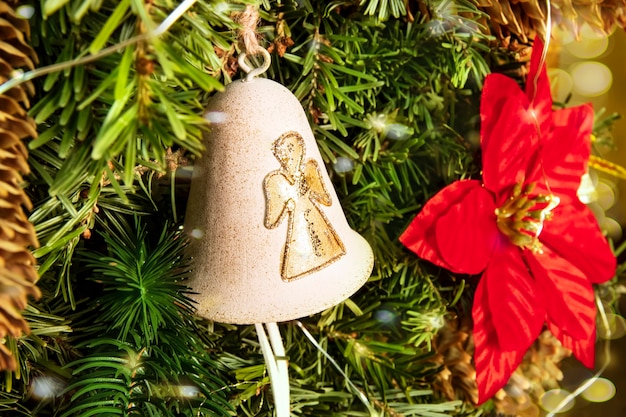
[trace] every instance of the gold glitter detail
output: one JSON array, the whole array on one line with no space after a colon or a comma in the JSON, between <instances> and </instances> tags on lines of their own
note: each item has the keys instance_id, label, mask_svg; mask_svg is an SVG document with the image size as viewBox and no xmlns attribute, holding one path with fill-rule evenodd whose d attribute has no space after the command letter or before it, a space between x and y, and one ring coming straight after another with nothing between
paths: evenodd
<instances>
[{"instance_id":1,"label":"gold glitter detail","mask_svg":"<svg viewBox=\"0 0 626 417\"><path fill-rule=\"evenodd\" d=\"M290 131L280 136L273 144L273 152L282 167L278 170L272 171L265 177L263 186L266 200L265 227L269 229L276 228L288 215L288 229L280 269L282 280L289 281L322 269L346 253L344 246L339 237L320 207L322 205L330 207L332 203L330 195L325 188L318 164L314 159L304 160L306 148L302 135L294 131Z\"/></svg>"},{"instance_id":2,"label":"gold glitter detail","mask_svg":"<svg viewBox=\"0 0 626 417\"><path fill-rule=\"evenodd\" d=\"M542 246L538 239L544 227L544 221L551 219L552 214L552 210L558 206L560 200L557 196L551 195L542 195L530 196L536 184L531 182L522 188L522 183L518 183L513 187L512 194L502 207L496 209L497 223L498 229L510 239L512 243L524 249L530 249L536 253L543 253Z\"/></svg>"}]
</instances>

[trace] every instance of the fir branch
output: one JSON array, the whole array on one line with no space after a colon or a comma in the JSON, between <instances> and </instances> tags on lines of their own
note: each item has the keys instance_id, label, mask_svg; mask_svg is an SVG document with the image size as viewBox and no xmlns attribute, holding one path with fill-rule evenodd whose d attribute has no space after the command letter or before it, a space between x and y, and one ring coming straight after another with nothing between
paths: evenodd
<instances>
[{"instance_id":1,"label":"fir branch","mask_svg":"<svg viewBox=\"0 0 626 417\"><path fill-rule=\"evenodd\" d=\"M158 343L159 333L162 328L182 325L180 314L190 314L193 308L191 299L186 295L187 289L182 283L187 271L183 262L180 241L183 237L178 233L167 233L165 228L153 248L149 244L145 227L140 225L131 235L117 229L115 234L105 233L104 238L109 254L105 256L88 251L83 255L88 267L93 268L93 279L104 286L105 293L100 299L102 313L97 322L109 323L111 329L119 330L119 339L126 340L131 333L139 333L147 345Z\"/></svg>"},{"instance_id":2,"label":"fir branch","mask_svg":"<svg viewBox=\"0 0 626 417\"><path fill-rule=\"evenodd\" d=\"M71 395L70 404L63 416L82 415L126 415L143 414L173 417L178 415L193 416L204 413L214 416L230 416L229 406L215 385L215 377L203 381L199 376L186 382L185 375L200 371L200 377L209 373L201 367L212 366L202 354L197 354L192 351L187 354L193 358L180 360L185 364L190 364L194 360L198 363L192 367L183 366L178 370L170 349L164 353L169 357L154 354L154 349L145 348L138 351L114 339L101 339L84 346L91 351L89 355L70 364L73 369L74 378L72 383L67 386L65 393ZM167 341L174 342L177 338L175 334L170 334Z\"/></svg>"},{"instance_id":3,"label":"fir branch","mask_svg":"<svg viewBox=\"0 0 626 417\"><path fill-rule=\"evenodd\" d=\"M12 372L5 372L4 381L0 381L0 412L4 411L13 413L22 412L29 416L19 403L13 400L15 392L22 392L21 396L43 377L59 379L67 376L57 364L64 364L66 357L66 342L67 336L72 330L69 325L70 321L64 317L67 312L66 306L61 303L55 303L48 305L33 303L26 308L23 313L24 319L28 321L31 328L31 333L17 338L10 338L6 342L17 362L17 368Z\"/></svg>"},{"instance_id":4,"label":"fir branch","mask_svg":"<svg viewBox=\"0 0 626 417\"><path fill-rule=\"evenodd\" d=\"M166 171L166 152L174 145L196 153L200 152L202 135L209 123L201 116L207 94L219 87L224 64L216 51L231 44L234 36L226 30L235 26L229 16L233 8L221 2L200 2L160 39L148 39L92 63L49 74L42 83L38 100L30 112L39 124L41 136L29 144L32 151L31 165L36 175L32 180L38 191L32 195L36 208L32 216L43 245L36 254L43 266L41 272L61 272L58 290L74 304L69 272L73 252L88 235L105 203L112 210L145 212L145 197L136 183L139 174L137 166L147 166L162 173ZM153 27L167 16L173 6L167 2L152 2L130 7L130 1L118 2L113 1L95 2L78 0L67 4L49 1L43 9L37 8L32 22L41 29L34 35L33 42L42 59L42 64L71 60L82 54L124 41ZM110 190L118 194L118 200L111 197Z\"/></svg>"},{"instance_id":5,"label":"fir branch","mask_svg":"<svg viewBox=\"0 0 626 417\"><path fill-rule=\"evenodd\" d=\"M131 232L123 222L118 228L111 228L104 234L103 242L108 249L106 255L93 252L80 252L80 256L91 271L91 279L102 289L92 301L92 313L98 318L76 324L74 339L81 342L76 346L84 356L65 365L73 375L64 392L70 401L64 415L89 415L104 409L112 415L128 415L136 413L154 413L165 416L205 414L219 416L230 416L230 407L225 398L226 384L216 370L217 366L207 353L207 344L196 335L200 332L192 315L194 310L184 280L188 261L183 255L185 241L180 232L170 233L165 226L157 239L152 239L145 226L139 222Z\"/></svg>"},{"instance_id":6,"label":"fir branch","mask_svg":"<svg viewBox=\"0 0 626 417\"><path fill-rule=\"evenodd\" d=\"M29 417L33 415L29 407L22 403L23 398L23 394L19 392L7 392L3 389L0 393L0 412L7 415L16 416L22 416Z\"/></svg>"},{"instance_id":7,"label":"fir branch","mask_svg":"<svg viewBox=\"0 0 626 417\"><path fill-rule=\"evenodd\" d=\"M364 12L364 14L375 15L382 21L387 20L391 16L397 18L403 16L407 13L405 0L360 0L360 6L366 5Z\"/></svg>"},{"instance_id":8,"label":"fir branch","mask_svg":"<svg viewBox=\"0 0 626 417\"><path fill-rule=\"evenodd\" d=\"M253 327L213 323L194 319L183 281L186 265L180 233L151 235L149 224L162 224L179 196L184 200L186 185L171 176L162 187L157 178L166 171L167 153L197 152L208 123L200 116L209 95L236 75L236 46L231 12L242 7L235 2L199 1L159 40L149 39L81 67L49 75L37 85L39 93L32 114L39 122L40 138L30 143L33 173L28 189L36 208L32 216L43 247L37 252L46 299L60 293L59 302L75 308L75 313L60 311L58 322L44 320L41 337L50 347L42 346L37 339L11 341L20 347L20 368L57 377L66 385L63 395L30 407L15 398L28 389L21 383L0 398L13 413L49 415L222 415L271 416L273 412L269 381ZM400 246L397 237L426 200L448 182L477 174L472 141L478 110L476 96L488 68L484 56L492 53L479 29L477 8L467 2L432 1L418 4L418 10L400 10L416 4L399 0L262 1L260 34L264 45L274 48L269 76L290 88L302 101L350 224L367 238L374 250L377 266L368 284L351 299L303 322L380 414L433 416L481 413L455 402L441 402L429 389L435 371L431 342L441 318L452 308L467 309L472 290L462 279L419 261ZM70 59L144 34L164 20L174 5L164 1L48 0L33 19L34 36L43 65ZM371 416L370 409L347 386L343 377L292 323L281 324L290 365L291 410L294 415ZM335 162L348 160L353 169L334 169ZM139 227L128 221L130 214L143 216ZM72 320L72 334L61 331L68 320ZM55 314L48 305L38 315Z\"/></svg>"}]
</instances>

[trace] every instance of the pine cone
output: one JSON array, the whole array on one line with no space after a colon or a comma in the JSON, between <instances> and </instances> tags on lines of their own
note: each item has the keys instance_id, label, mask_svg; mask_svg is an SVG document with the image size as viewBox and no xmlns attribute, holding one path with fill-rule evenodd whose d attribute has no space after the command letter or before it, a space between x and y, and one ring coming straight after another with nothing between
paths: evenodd
<instances>
[{"instance_id":1,"label":"pine cone","mask_svg":"<svg viewBox=\"0 0 626 417\"><path fill-rule=\"evenodd\" d=\"M476 404L478 400L478 391L475 378L476 374L472 359L474 348L471 319L468 317L462 318L458 317L447 321L444 327L440 329L433 343L433 350L438 353L431 361L444 367L436 376L433 386L434 391L450 400L459 399Z\"/></svg>"},{"instance_id":2,"label":"pine cone","mask_svg":"<svg viewBox=\"0 0 626 417\"><path fill-rule=\"evenodd\" d=\"M538 399L548 390L559 388L559 382L564 376L559 367L560 362L571 355L547 329L538 338L526 354L522 362L505 387L495 395L494 401L498 415L510 417L539 417ZM479 398L475 378L475 370L472 360L474 349L471 317L450 319L439 332L433 342L433 349L438 353L430 360L443 368L435 377L432 390L450 400L461 400L475 404Z\"/></svg>"},{"instance_id":3,"label":"pine cone","mask_svg":"<svg viewBox=\"0 0 626 417\"><path fill-rule=\"evenodd\" d=\"M626 29L626 0L606 0L602 2L600 10L601 14L601 18L604 23L604 30L606 33L610 33L614 27L621 27Z\"/></svg>"},{"instance_id":4,"label":"pine cone","mask_svg":"<svg viewBox=\"0 0 626 417\"><path fill-rule=\"evenodd\" d=\"M25 83L10 90L4 95L0 96L0 341L8 335L16 338L29 331L28 325L21 315L21 311L27 306L27 296L39 297L40 293L35 284L38 276L34 267L35 261L28 247L38 245L34 229L24 212L23 207L31 208L31 202L22 189L22 175L30 171L27 163L28 153L22 139L37 136L35 122L28 117L25 108L29 108L28 94L34 94L33 84ZM30 35L28 22L16 15L12 6L17 3L0 1L0 82L4 82L11 78L14 71L21 68L33 69L37 59L34 51L25 40ZM4 344L0 344L0 369L14 370L16 366L15 360Z\"/></svg>"},{"instance_id":5,"label":"pine cone","mask_svg":"<svg viewBox=\"0 0 626 417\"><path fill-rule=\"evenodd\" d=\"M563 379L563 374L559 367L560 362L571 355L571 351L563 347L560 343L549 331L545 329L526 354L521 364L512 376L507 385L495 395L495 406L499 412L508 416L526 417L539 415L537 404L540 397L548 390L559 388L559 381Z\"/></svg>"},{"instance_id":6,"label":"pine cone","mask_svg":"<svg viewBox=\"0 0 626 417\"><path fill-rule=\"evenodd\" d=\"M545 40L545 27L547 16L546 3L535 0L475 0L478 7L490 16L489 22L483 22L486 26L490 27L493 34L503 41L515 37L524 43L538 35ZM552 21L561 28L578 36L580 32L581 26L585 22L598 31L608 34L617 26L621 27L626 29L626 0L551 0L551 13Z\"/></svg>"},{"instance_id":7,"label":"pine cone","mask_svg":"<svg viewBox=\"0 0 626 417\"><path fill-rule=\"evenodd\" d=\"M489 15L490 19L486 24L491 28L494 35L501 39L509 39L512 35L518 39L523 43L527 43L529 37L534 38L537 33L544 35L545 10L540 2L536 0L521 0L517 1L501 0L476 0L477 6L483 11Z\"/></svg>"}]
</instances>

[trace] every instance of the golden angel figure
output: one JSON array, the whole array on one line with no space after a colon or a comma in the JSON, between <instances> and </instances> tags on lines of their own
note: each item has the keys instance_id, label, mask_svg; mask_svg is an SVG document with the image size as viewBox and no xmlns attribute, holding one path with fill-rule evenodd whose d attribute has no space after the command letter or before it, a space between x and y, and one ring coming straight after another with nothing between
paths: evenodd
<instances>
[{"instance_id":1,"label":"golden angel figure","mask_svg":"<svg viewBox=\"0 0 626 417\"><path fill-rule=\"evenodd\" d=\"M332 206L331 198L324 185L317 162L312 159L303 161L306 149L304 140L300 134L292 130L280 136L273 144L273 153L281 165L280 169L271 172L264 178L264 188L266 203L265 227L270 229L275 228L283 221L284 217L288 217L288 230L281 265L281 276L283 280L289 281L323 268L345 254L345 248L336 232L322 211L319 205Z\"/></svg>"}]
</instances>

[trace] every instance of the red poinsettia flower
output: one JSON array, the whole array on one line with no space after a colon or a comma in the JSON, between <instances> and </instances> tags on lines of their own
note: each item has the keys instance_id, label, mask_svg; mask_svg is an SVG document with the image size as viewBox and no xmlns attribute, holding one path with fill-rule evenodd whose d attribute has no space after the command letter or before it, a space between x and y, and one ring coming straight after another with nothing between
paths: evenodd
<instances>
[{"instance_id":1,"label":"red poinsettia flower","mask_svg":"<svg viewBox=\"0 0 626 417\"><path fill-rule=\"evenodd\" d=\"M483 165L483 180L457 180L430 199L399 240L420 257L457 273L482 275L475 294L473 309L476 369L480 404L504 386L545 324L558 339L587 367L594 366L595 324L596 314L592 284L606 281L615 274L616 260L591 211L577 198L577 190L589 157L593 112L590 104L553 112L548 79L544 68L539 68L543 46L537 40L533 53L525 92L511 79L499 74L490 74L485 81L481 106L481 142Z\"/></svg>"}]
</instances>

